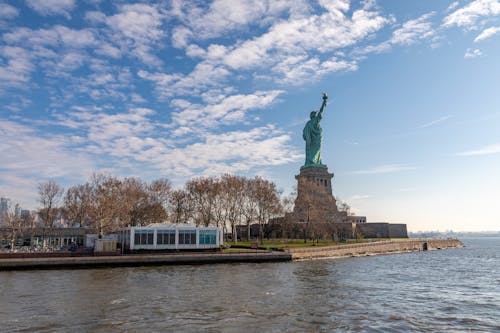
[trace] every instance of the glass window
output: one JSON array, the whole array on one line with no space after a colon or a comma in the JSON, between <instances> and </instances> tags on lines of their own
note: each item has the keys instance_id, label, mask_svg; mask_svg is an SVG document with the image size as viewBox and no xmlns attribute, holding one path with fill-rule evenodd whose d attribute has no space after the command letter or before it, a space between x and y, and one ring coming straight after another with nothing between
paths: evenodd
<instances>
[{"instance_id":1,"label":"glass window","mask_svg":"<svg viewBox=\"0 0 500 333\"><path fill-rule=\"evenodd\" d=\"M157 233L157 244L171 244L171 245L175 244L175 230L158 230Z\"/></svg>"},{"instance_id":2,"label":"glass window","mask_svg":"<svg viewBox=\"0 0 500 333\"><path fill-rule=\"evenodd\" d=\"M135 230L134 241L135 245L152 245L154 244L153 240L154 232L153 230Z\"/></svg>"},{"instance_id":3,"label":"glass window","mask_svg":"<svg viewBox=\"0 0 500 333\"><path fill-rule=\"evenodd\" d=\"M202 244L216 244L216 230L200 230L199 233L199 243Z\"/></svg>"},{"instance_id":4,"label":"glass window","mask_svg":"<svg viewBox=\"0 0 500 333\"><path fill-rule=\"evenodd\" d=\"M179 230L179 244L196 244L196 230Z\"/></svg>"}]
</instances>

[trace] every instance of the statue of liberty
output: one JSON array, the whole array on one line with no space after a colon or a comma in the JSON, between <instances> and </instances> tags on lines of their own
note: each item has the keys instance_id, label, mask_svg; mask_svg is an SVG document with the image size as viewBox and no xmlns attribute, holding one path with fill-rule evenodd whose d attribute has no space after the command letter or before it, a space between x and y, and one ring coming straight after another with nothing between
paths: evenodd
<instances>
[{"instance_id":1,"label":"statue of liberty","mask_svg":"<svg viewBox=\"0 0 500 333\"><path fill-rule=\"evenodd\" d=\"M326 93L323 93L323 102L319 111L319 112L313 110L310 114L310 120L306 124L303 130L303 138L306 143L306 158L304 167L313 166L326 167L322 163L321 156L322 129L320 125L320 122L322 118L322 114L327 102L328 97Z\"/></svg>"}]
</instances>

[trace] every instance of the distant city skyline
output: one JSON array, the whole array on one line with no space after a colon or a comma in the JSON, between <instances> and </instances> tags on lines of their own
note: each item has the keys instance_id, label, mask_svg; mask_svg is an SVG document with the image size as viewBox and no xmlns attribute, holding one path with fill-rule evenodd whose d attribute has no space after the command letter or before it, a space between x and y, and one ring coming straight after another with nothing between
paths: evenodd
<instances>
[{"instance_id":1,"label":"distant city skyline","mask_svg":"<svg viewBox=\"0 0 500 333\"><path fill-rule=\"evenodd\" d=\"M36 209L37 183L51 179L66 187L87 181L93 172L105 172L121 177L140 177L146 180L167 176L178 187L191 177L229 173L247 176L260 175L276 182L285 193L292 192L299 169L304 163L304 144L301 133L311 111L320 108L322 91L330 97L321 123L324 130L322 160L335 175L332 185L334 195L351 205L356 215L367 216L367 222L407 223L409 231L432 230L476 231L499 230L500 162L500 0L421 1L368 0L360 1L215 1L211 2L157 1L4 1L0 0L0 195L31 209Z\"/></svg>"}]
</instances>

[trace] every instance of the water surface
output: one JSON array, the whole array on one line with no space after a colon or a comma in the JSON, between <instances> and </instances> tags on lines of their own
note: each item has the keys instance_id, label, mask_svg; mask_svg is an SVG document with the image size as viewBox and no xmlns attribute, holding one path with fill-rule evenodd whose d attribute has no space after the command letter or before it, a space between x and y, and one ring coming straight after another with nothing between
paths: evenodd
<instances>
[{"instance_id":1,"label":"water surface","mask_svg":"<svg viewBox=\"0 0 500 333\"><path fill-rule=\"evenodd\" d=\"M0 332L15 332L207 332L415 332L500 331L500 238L464 238L465 248L437 251L342 259L328 259L287 263L235 264L72 270L0 272Z\"/></svg>"}]
</instances>

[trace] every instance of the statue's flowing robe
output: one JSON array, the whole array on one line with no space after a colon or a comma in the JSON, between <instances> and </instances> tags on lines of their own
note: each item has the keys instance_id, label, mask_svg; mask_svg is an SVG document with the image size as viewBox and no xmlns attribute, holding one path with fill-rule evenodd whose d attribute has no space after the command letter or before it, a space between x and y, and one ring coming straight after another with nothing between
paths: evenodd
<instances>
[{"instance_id":1,"label":"statue's flowing robe","mask_svg":"<svg viewBox=\"0 0 500 333\"><path fill-rule=\"evenodd\" d=\"M322 118L321 114L318 114L307 122L303 130L303 138L306 143L306 157L305 166L314 165L321 165L321 149L322 133L322 129L320 125L321 118Z\"/></svg>"}]
</instances>

